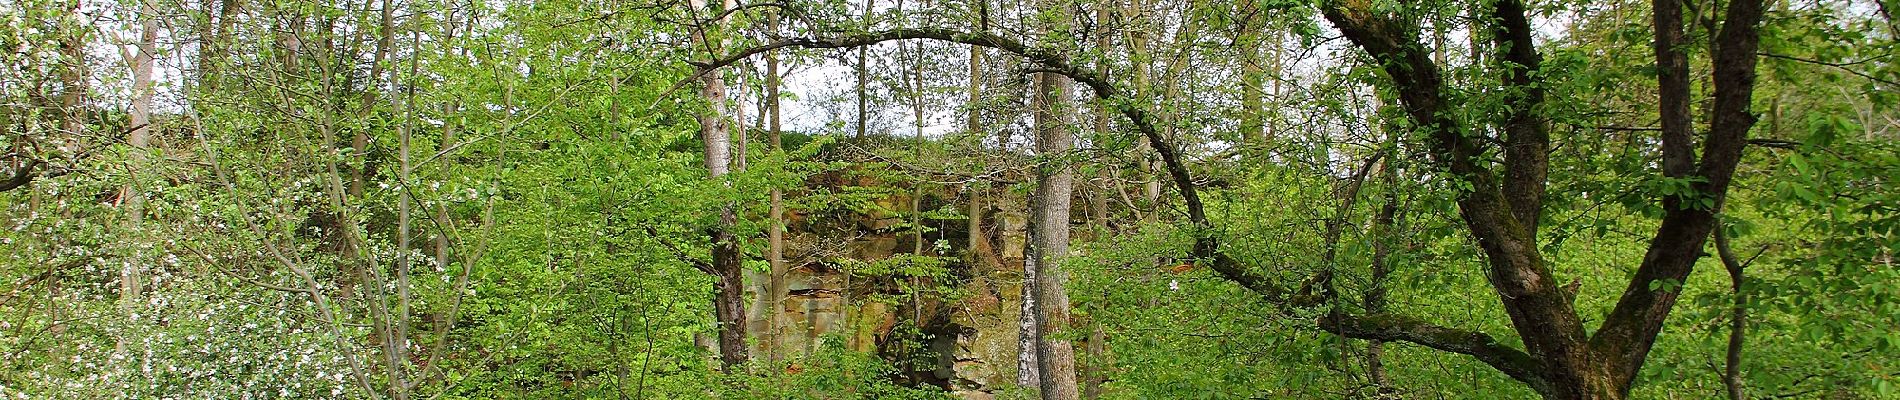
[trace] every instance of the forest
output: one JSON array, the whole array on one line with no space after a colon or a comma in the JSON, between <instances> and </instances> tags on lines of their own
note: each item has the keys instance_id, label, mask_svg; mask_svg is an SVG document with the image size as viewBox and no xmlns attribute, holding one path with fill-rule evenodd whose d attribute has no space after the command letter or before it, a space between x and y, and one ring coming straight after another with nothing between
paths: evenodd
<instances>
[{"instance_id":1,"label":"forest","mask_svg":"<svg viewBox=\"0 0 1900 400\"><path fill-rule=\"evenodd\" d=\"M1535 399L1900 399L1900 25L1896 0L167 0L3 0L0 30L0 399Z\"/></svg>"}]
</instances>

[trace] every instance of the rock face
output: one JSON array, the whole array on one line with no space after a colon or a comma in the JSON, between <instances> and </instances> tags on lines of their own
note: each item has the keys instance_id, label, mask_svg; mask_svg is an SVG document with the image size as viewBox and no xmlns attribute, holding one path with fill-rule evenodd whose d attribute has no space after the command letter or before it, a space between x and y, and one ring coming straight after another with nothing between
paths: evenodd
<instances>
[{"instance_id":1,"label":"rock face","mask_svg":"<svg viewBox=\"0 0 1900 400\"><path fill-rule=\"evenodd\" d=\"M785 251L787 296L773 304L751 304L777 311L763 314L775 331L766 333L767 325L754 321L755 354L769 354L765 348L792 359L838 340L843 348L879 354L900 368L899 383L940 386L972 400L992 398L987 389L1014 380L1016 326L1020 311L1020 274L1027 217L1021 201L1004 191L932 190L913 203L912 189L881 184L873 179L848 177L844 172L816 175L806 187L835 189L830 193L878 193L875 198L852 205L788 214ZM981 242L972 247L967 218L923 219L922 247L916 230L910 226L914 203L924 210L955 209L967 216L971 199L1002 206L981 208ZM748 276L750 290L766 291L765 273Z\"/></svg>"}]
</instances>

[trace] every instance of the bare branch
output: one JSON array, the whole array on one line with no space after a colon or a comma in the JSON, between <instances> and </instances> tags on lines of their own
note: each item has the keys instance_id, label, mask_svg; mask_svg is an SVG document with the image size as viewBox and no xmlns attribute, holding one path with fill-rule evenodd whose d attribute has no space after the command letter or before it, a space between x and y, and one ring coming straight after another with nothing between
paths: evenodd
<instances>
[{"instance_id":1,"label":"bare branch","mask_svg":"<svg viewBox=\"0 0 1900 400\"><path fill-rule=\"evenodd\" d=\"M1851 66L1864 63L1872 60L1865 60L1845 63L1829 62L1792 56L1765 52L1759 52L1759 56L1803 63L1832 67L1856 76L1891 86L1900 86L1900 82L1881 78L1859 71L1849 68Z\"/></svg>"}]
</instances>

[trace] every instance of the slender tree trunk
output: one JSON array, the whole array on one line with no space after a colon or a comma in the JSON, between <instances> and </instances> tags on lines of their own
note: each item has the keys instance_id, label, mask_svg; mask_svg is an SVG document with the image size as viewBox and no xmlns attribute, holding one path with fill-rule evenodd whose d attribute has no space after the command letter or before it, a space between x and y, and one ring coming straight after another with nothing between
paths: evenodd
<instances>
[{"instance_id":1,"label":"slender tree trunk","mask_svg":"<svg viewBox=\"0 0 1900 400\"><path fill-rule=\"evenodd\" d=\"M981 138L987 136L980 120L980 108L983 86L983 66L984 50L978 46L969 46L967 96L965 115L965 129L968 136L979 139L974 146L981 150L982 144ZM980 265L983 260L979 246L988 240L983 233L983 215L985 211L984 192L975 188L976 182L966 184L965 192L968 197L968 213L966 247L971 265ZM976 23L981 30L987 23L987 0L977 0L975 6L978 15Z\"/></svg>"},{"instance_id":2,"label":"slender tree trunk","mask_svg":"<svg viewBox=\"0 0 1900 400\"><path fill-rule=\"evenodd\" d=\"M862 46L857 48L857 61L855 75L857 79L855 90L857 104L856 129L854 139L862 139L867 133L867 126L869 119L869 113L867 99L868 67L868 46ZM875 0L864 0L862 13L862 21L866 30L871 29L873 11L875 4Z\"/></svg>"},{"instance_id":3,"label":"slender tree trunk","mask_svg":"<svg viewBox=\"0 0 1900 400\"><path fill-rule=\"evenodd\" d=\"M735 76L739 84L731 89L733 93L731 110L732 116L728 119L734 124L730 130L731 140L731 166L733 171L738 172L746 171L749 166L749 138L750 132L746 120L744 100L747 99L748 82L751 77L751 65L748 61L740 71L745 71ZM737 0L722 0L724 10L730 10L739 8ZM723 27L729 25L729 19L722 19L716 23Z\"/></svg>"},{"instance_id":4,"label":"slender tree trunk","mask_svg":"<svg viewBox=\"0 0 1900 400\"><path fill-rule=\"evenodd\" d=\"M915 42L910 73L914 136L915 143L912 144L913 159L918 162L922 162L924 144L925 110L925 88L923 64L924 50L924 42ZM912 254L923 256L925 227L921 218L924 212L922 205L925 179L919 177L913 185L911 199L911 228L913 232L913 243ZM901 14L904 1L898 0L898 9ZM921 325L924 321L914 321Z\"/></svg>"},{"instance_id":5,"label":"slender tree trunk","mask_svg":"<svg viewBox=\"0 0 1900 400\"><path fill-rule=\"evenodd\" d=\"M1714 233L1717 254L1729 275L1732 300L1729 326L1730 330L1727 343L1723 381L1728 400L1741 400L1746 398L1741 369L1745 342L1745 334L1747 315L1747 294L1744 290L1745 271L1748 261L1740 260L1733 251L1730 239L1724 229L1717 227Z\"/></svg>"},{"instance_id":6,"label":"slender tree trunk","mask_svg":"<svg viewBox=\"0 0 1900 400\"><path fill-rule=\"evenodd\" d=\"M411 383L407 371L411 360L409 335L412 312L411 271L413 203L409 187L413 184L412 177L414 167L411 155L415 117L414 112L415 95L412 82L408 85L398 85L399 79L392 69L387 80L394 87L409 86L406 96L391 95L392 112L401 112L403 120L397 125L398 135L398 213L397 252L395 271L397 298L397 306L392 317L394 330L391 340L397 362L388 367L391 373L393 391L398 393L397 398L407 398ZM408 74L411 80L417 75L418 59L413 54L409 61ZM420 31L413 31L411 45L413 49L416 37L420 35Z\"/></svg>"},{"instance_id":7,"label":"slender tree trunk","mask_svg":"<svg viewBox=\"0 0 1900 400\"><path fill-rule=\"evenodd\" d=\"M1090 333L1084 347L1085 354L1078 377L1082 386L1080 396L1085 399L1095 399L1101 395L1101 386L1105 379L1105 369L1106 334L1099 319L1092 318L1086 322ZM1090 185L1089 208L1093 236L1091 240L1100 241L1109 234L1108 192L1112 190L1107 169L1096 169L1095 185ZM1096 24L1094 35L1096 51L1106 54L1112 50L1112 30L1109 24L1115 12L1119 12L1110 4L1098 4L1094 6ZM1096 134L1105 137L1109 136L1111 112L1106 100L1098 99L1094 104L1093 130ZM1101 76L1109 76L1108 62L1104 61L1097 64L1096 73Z\"/></svg>"},{"instance_id":8,"label":"slender tree trunk","mask_svg":"<svg viewBox=\"0 0 1900 400\"><path fill-rule=\"evenodd\" d=\"M770 193L767 257L770 264L767 301L760 306L766 307L765 331L769 337L760 339L768 343L767 356L774 361L781 360L786 350L778 347L780 329L777 324L777 316L788 293L788 283L785 279L789 269L784 259L786 223L782 190L774 186ZM782 124L780 102L781 79L777 52L766 54L766 83L765 110L769 113L768 130L770 149L775 155L783 153L781 138ZM769 29L776 33L779 27L776 12L769 19Z\"/></svg>"},{"instance_id":9,"label":"slender tree trunk","mask_svg":"<svg viewBox=\"0 0 1900 400\"><path fill-rule=\"evenodd\" d=\"M135 149L131 158L134 182L127 184L120 189L120 198L125 211L129 230L134 235L139 235L143 222L143 193L138 187L136 171L145 169L145 148L149 146L152 105L154 95L153 72L155 61L158 29L157 12L149 1L140 1L139 17L141 30L140 39L136 46L137 53L127 58L133 74L132 89L133 93L129 122L132 128L127 137L127 143ZM135 246L131 258L123 263L120 279L120 298L121 308L130 315L141 301L143 290L143 266L145 259L144 253ZM125 354L125 338L120 338L114 348L121 354Z\"/></svg>"},{"instance_id":10,"label":"slender tree trunk","mask_svg":"<svg viewBox=\"0 0 1900 400\"><path fill-rule=\"evenodd\" d=\"M89 75L85 56L86 41L84 32L78 30L83 26L78 20L80 3L74 2L63 18L73 18L58 25L62 31L60 47L59 72L61 83L59 110L60 129L68 143L63 144L72 154L83 150L84 144L81 140L88 115L83 105L90 93Z\"/></svg>"},{"instance_id":11,"label":"slender tree trunk","mask_svg":"<svg viewBox=\"0 0 1900 400\"><path fill-rule=\"evenodd\" d=\"M132 98L129 123L132 127L126 138L128 145L142 149L150 145L152 118L152 103L155 95L153 74L156 60L156 42L159 29L157 12L149 1L141 1L139 20L141 29L140 38L136 48L137 52L129 60L132 71ZM128 185L124 189L123 199L131 210L137 211L143 195L132 193L135 189ZM135 298L139 295L138 271L136 265L128 265L128 275L131 279L129 295ZM135 212L128 215L136 229L143 216ZM141 154L135 158L143 158Z\"/></svg>"},{"instance_id":12,"label":"slender tree trunk","mask_svg":"<svg viewBox=\"0 0 1900 400\"><path fill-rule=\"evenodd\" d=\"M1134 97L1146 101L1156 101L1151 87L1153 62L1149 49L1149 31L1156 28L1148 17L1145 0L1130 0L1123 12L1123 18L1133 25L1128 31L1128 51L1132 60L1134 87ZM1145 206L1158 211L1163 179L1159 162L1150 160L1150 155L1157 151L1147 141L1141 141L1136 146L1139 167L1144 170L1147 177L1142 190ZM1153 217L1162 214L1158 212L1150 212L1146 215Z\"/></svg>"},{"instance_id":13,"label":"slender tree trunk","mask_svg":"<svg viewBox=\"0 0 1900 400\"><path fill-rule=\"evenodd\" d=\"M427 385L436 381L434 371L441 371L439 363L449 344L449 333L454 327L458 318L463 293L467 283L468 274L466 269L458 274L452 288L454 296L444 316L438 319L433 329L436 337L424 364L419 366L419 378L414 380L416 385ZM437 271L448 272L451 267L451 239L449 230L438 228L432 236L433 254L433 268ZM435 151L440 152L448 150L453 146L459 126L452 118L444 121L442 132ZM434 219L442 224L452 226L453 222L446 206L438 204L435 208ZM454 42L456 21L452 15L445 20L444 41ZM453 102L445 102L441 106L442 115L452 115L458 111ZM439 167L446 168L450 165L450 161L444 158L437 161ZM444 55L454 55L453 50L447 50Z\"/></svg>"},{"instance_id":14,"label":"slender tree trunk","mask_svg":"<svg viewBox=\"0 0 1900 400\"><path fill-rule=\"evenodd\" d=\"M1475 22L1471 22L1467 32L1468 45L1471 65L1477 67L1481 70L1483 65L1488 58L1485 53L1484 40L1484 29ZM1466 11L1465 21L1478 21L1484 19L1486 14L1481 10L1482 2L1471 2Z\"/></svg>"},{"instance_id":15,"label":"slender tree trunk","mask_svg":"<svg viewBox=\"0 0 1900 400\"><path fill-rule=\"evenodd\" d=\"M209 16L214 4L217 11L213 20L206 21L210 27L201 35L199 45L202 50L197 61L198 86L206 92L214 92L223 78L218 74L225 61L227 43L224 37L231 29L234 22L234 16L239 4L237 0L204 0L203 4Z\"/></svg>"},{"instance_id":16,"label":"slender tree trunk","mask_svg":"<svg viewBox=\"0 0 1900 400\"><path fill-rule=\"evenodd\" d=\"M1364 295L1364 308L1368 314L1386 313L1389 276L1392 270L1391 258L1393 239L1397 236L1395 226L1396 215L1400 208L1398 187L1397 168L1392 161L1396 161L1396 142L1397 134L1387 130L1388 162L1384 163L1379 173L1384 189L1383 204L1373 220L1372 235L1373 253L1371 263L1371 286ZM1369 341L1366 355L1367 373L1381 396L1396 395L1397 391L1384 368L1384 340L1374 339Z\"/></svg>"},{"instance_id":17,"label":"slender tree trunk","mask_svg":"<svg viewBox=\"0 0 1900 400\"><path fill-rule=\"evenodd\" d=\"M1017 385L1026 388L1035 388L1040 390L1043 373L1039 355L1039 343L1041 342L1042 326L1039 321L1038 286L1039 248L1034 226L1028 232L1029 237L1026 243L1021 291L1022 303L1019 320Z\"/></svg>"},{"instance_id":18,"label":"slender tree trunk","mask_svg":"<svg viewBox=\"0 0 1900 400\"><path fill-rule=\"evenodd\" d=\"M396 31L393 0L381 0L379 34L375 52L371 61L368 79L372 82L383 74L385 69L384 64L393 48ZM354 198L361 198L366 191L368 174L367 153L371 137L368 129L356 129L357 133L352 140L352 148L351 185L348 193ZM378 90L373 83L364 88L361 107L368 110L377 102Z\"/></svg>"},{"instance_id":19,"label":"slender tree trunk","mask_svg":"<svg viewBox=\"0 0 1900 400\"><path fill-rule=\"evenodd\" d=\"M1046 374L1044 371L1045 365L1041 360L1041 345L1044 332L1041 312L1040 285L1041 255L1042 248L1038 233L1039 218L1031 217L1025 233L1027 237L1024 244L1023 279L1021 290L1022 303L1019 321L1018 350L1018 370L1017 385L1041 391ZM1001 147L1006 149L1008 144L1008 135L1000 137ZM1032 210L1041 208L1034 204L1041 196L1030 198ZM1036 114L1039 118L1043 114L1039 109Z\"/></svg>"},{"instance_id":20,"label":"slender tree trunk","mask_svg":"<svg viewBox=\"0 0 1900 400\"><path fill-rule=\"evenodd\" d=\"M1263 101L1266 79L1260 56L1265 47L1263 22L1258 20L1248 21L1241 35L1240 51L1241 55L1240 63L1242 74L1241 90L1240 131L1238 139L1246 146L1252 148L1263 148L1267 136L1264 118Z\"/></svg>"}]
</instances>

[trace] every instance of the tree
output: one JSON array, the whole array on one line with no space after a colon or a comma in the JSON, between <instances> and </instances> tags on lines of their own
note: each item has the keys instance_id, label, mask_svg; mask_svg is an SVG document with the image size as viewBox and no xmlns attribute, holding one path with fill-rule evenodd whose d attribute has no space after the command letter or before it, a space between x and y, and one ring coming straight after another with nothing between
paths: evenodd
<instances>
[{"instance_id":1,"label":"tree","mask_svg":"<svg viewBox=\"0 0 1900 400\"><path fill-rule=\"evenodd\" d=\"M702 267L716 279L716 294L714 306L719 327L719 346L721 363L730 371L747 361L745 301L741 257L738 241L732 230L737 218L732 205L728 205L720 212L718 226L711 229L712 261ZM700 137L705 149L705 166L711 179L718 180L724 177L731 171L732 152L727 120L723 113L726 108L726 85L720 73L700 73L700 94L709 106L697 116L700 126ZM692 27L691 37L696 45L713 52L724 46L712 40L708 31L725 25L726 19L722 16L706 23ZM699 11L708 8L705 0L693 0L688 3L688 14L698 22Z\"/></svg>"},{"instance_id":2,"label":"tree","mask_svg":"<svg viewBox=\"0 0 1900 400\"><path fill-rule=\"evenodd\" d=\"M1074 149L1074 136L1069 132L1067 116L1072 110L1068 100L1072 94L1067 77L1046 73L1036 77L1037 89L1035 112L1037 153L1046 163L1038 169L1036 191L1033 202L1034 253L1030 255L1038 261L1026 265L1025 275L1036 275L1035 292L1039 326L1037 349L1041 391L1044 399L1076 399L1079 394L1076 384L1074 349L1069 340L1053 336L1065 333L1070 327L1069 299L1063 284L1067 278L1060 264L1070 250L1070 220L1075 170L1064 158Z\"/></svg>"},{"instance_id":3,"label":"tree","mask_svg":"<svg viewBox=\"0 0 1900 400\"><path fill-rule=\"evenodd\" d=\"M148 1L140 2L138 21L140 28L139 39L134 45L136 52L124 51L126 60L132 71L132 84L133 98L130 104L129 124L131 128L125 141L139 152L149 146L152 129L153 71L157 58L158 16L153 4ZM120 278L122 306L128 314L133 313L143 291L141 265L146 262L143 258L135 255L131 261L123 264ZM134 183L121 188L119 197L126 210L127 220L133 232L137 232L143 220L142 200L145 195ZM124 347L122 342L116 350L123 352ZM140 154L134 156L135 160L144 157Z\"/></svg>"},{"instance_id":4,"label":"tree","mask_svg":"<svg viewBox=\"0 0 1900 400\"><path fill-rule=\"evenodd\" d=\"M1381 65L1412 122L1429 136L1436 162L1464 186L1457 199L1461 217L1486 256L1489 281L1503 303L1527 349L1522 352L1502 345L1480 333L1455 331L1392 315L1347 316L1331 315L1318 321L1322 328L1350 337L1405 341L1472 356L1529 385L1549 399L1624 399L1677 298L1679 287L1701 255L1755 119L1750 110L1762 2L1730 2L1721 33L1715 39L1714 79L1717 83L1712 123L1697 164L1686 119L1686 65L1675 50L1679 21L1675 2L1657 2L1657 49L1663 102L1662 171L1665 178L1688 181L1691 190L1661 198L1667 211L1627 289L1594 335L1588 335L1569 295L1541 257L1537 236L1548 178L1550 138L1537 112L1545 94L1536 75L1541 63L1522 2L1499 1L1490 15L1507 74L1503 91L1520 105L1500 124L1505 159L1500 172L1479 159L1485 149L1449 113L1458 106L1442 96L1446 85L1418 37L1418 28L1366 5L1332 2L1322 5L1326 18Z\"/></svg>"}]
</instances>

